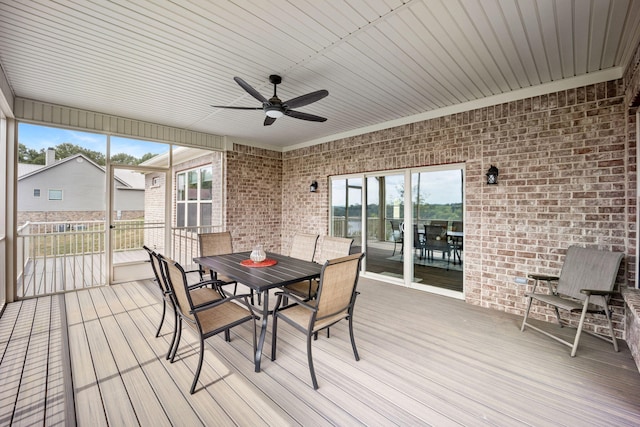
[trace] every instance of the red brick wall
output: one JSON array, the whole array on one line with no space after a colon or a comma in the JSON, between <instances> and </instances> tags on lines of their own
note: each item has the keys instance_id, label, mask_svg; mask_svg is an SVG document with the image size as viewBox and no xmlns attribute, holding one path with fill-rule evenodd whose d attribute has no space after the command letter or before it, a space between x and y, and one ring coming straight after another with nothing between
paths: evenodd
<instances>
[{"instance_id":1,"label":"red brick wall","mask_svg":"<svg viewBox=\"0 0 640 427\"><path fill-rule=\"evenodd\" d=\"M465 300L474 305L523 314L526 287L514 283L514 276L524 276L529 272L558 273L567 247L572 244L598 247L628 253L624 267L633 273L635 258L635 209L635 145L629 142L631 120L625 105L622 81L618 80L539 96L357 136L284 153L282 177L282 246L287 247L287 236L302 231L324 234L328 233L328 183L331 175L464 162L466 166L465 283ZM486 186L485 173L491 164L500 169L499 186ZM622 302L615 312L618 329L622 328ZM309 193L308 186L313 179L320 183L318 193ZM552 314L548 310L538 310L534 315L541 318ZM625 275L621 274L618 281L625 286Z\"/></svg>"},{"instance_id":2,"label":"red brick wall","mask_svg":"<svg viewBox=\"0 0 640 427\"><path fill-rule=\"evenodd\" d=\"M249 251L257 244L263 244L265 251L281 252L282 223L283 219L282 188L282 154L274 151L234 144L233 151L227 152L225 169L226 175L226 230L232 232L234 251Z\"/></svg>"}]
</instances>

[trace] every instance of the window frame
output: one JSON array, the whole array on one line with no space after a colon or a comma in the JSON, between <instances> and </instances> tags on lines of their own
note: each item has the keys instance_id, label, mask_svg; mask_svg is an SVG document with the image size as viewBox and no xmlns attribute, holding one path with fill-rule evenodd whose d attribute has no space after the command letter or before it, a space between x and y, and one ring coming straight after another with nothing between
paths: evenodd
<instances>
[{"instance_id":1,"label":"window frame","mask_svg":"<svg viewBox=\"0 0 640 427\"><path fill-rule=\"evenodd\" d=\"M48 200L51 201L62 201L63 199L63 190L61 189L48 189ZM60 197L58 198L52 198L52 192L59 192Z\"/></svg>"},{"instance_id":2,"label":"window frame","mask_svg":"<svg viewBox=\"0 0 640 427\"><path fill-rule=\"evenodd\" d=\"M176 189L174 198L175 206L175 227L182 228L208 226L213 224L213 164L207 164L175 172ZM203 176L208 169L208 175L209 179L209 186L204 186ZM203 207L209 206L208 213L209 211L208 222L203 213ZM209 198L202 198L203 194L203 191L209 190ZM190 183L189 178L195 176L196 180L194 187L192 182ZM195 223L190 222L195 217Z\"/></svg>"}]
</instances>

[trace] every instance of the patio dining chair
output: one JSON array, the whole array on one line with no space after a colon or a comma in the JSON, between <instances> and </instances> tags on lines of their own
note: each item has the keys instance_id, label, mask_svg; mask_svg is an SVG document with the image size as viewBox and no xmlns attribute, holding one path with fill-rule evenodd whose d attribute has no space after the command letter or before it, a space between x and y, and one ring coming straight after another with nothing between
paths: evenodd
<instances>
[{"instance_id":1,"label":"patio dining chair","mask_svg":"<svg viewBox=\"0 0 640 427\"><path fill-rule=\"evenodd\" d=\"M169 349L165 358L169 359L172 353L176 338L176 332L181 322L178 316L171 289L167 281L167 278L163 263L163 256L147 247L147 245L142 247L148 252L154 276L154 281L156 281L162 294L163 300L163 306L161 318L156 332L155 337L159 337L166 316L167 306L171 307L174 315L174 326ZM221 299L223 299L218 289L219 283L215 280L206 280L193 284L189 285L189 291L193 300L198 304ZM211 289L206 286L212 285Z\"/></svg>"},{"instance_id":2,"label":"patio dining chair","mask_svg":"<svg viewBox=\"0 0 640 427\"><path fill-rule=\"evenodd\" d=\"M443 227L439 225L424 225L424 249L426 253L426 258L430 260L434 260L434 251L438 251L442 253L443 259L446 255L447 261L447 270L449 270L449 266L451 255L451 246L447 239L445 228L443 236Z\"/></svg>"},{"instance_id":3,"label":"patio dining chair","mask_svg":"<svg viewBox=\"0 0 640 427\"><path fill-rule=\"evenodd\" d=\"M397 220L390 220L391 230L391 238L394 243L394 247L393 251L392 256L394 256L396 251L397 246L400 245L400 254L403 255L404 241L404 233L402 229L402 225L401 221Z\"/></svg>"},{"instance_id":4,"label":"patio dining chair","mask_svg":"<svg viewBox=\"0 0 640 427\"><path fill-rule=\"evenodd\" d=\"M559 342L571 347L571 357L575 356L582 331L613 344L614 350L619 351L613 327L609 305L619 267L623 257L623 253L571 246L569 246L559 277L531 273L528 277L535 281L532 292L526 294L528 300L521 331L527 326ZM559 309L565 310L570 313L577 312L581 313L574 339L572 343L532 325L527 321L533 300L553 307L559 326L569 325L568 320L561 319ZM604 314L607 320L610 338L602 335L583 330L587 313L595 313ZM535 292L539 281L546 281L549 286L548 293ZM556 287L552 285L557 282Z\"/></svg>"},{"instance_id":5,"label":"patio dining chair","mask_svg":"<svg viewBox=\"0 0 640 427\"><path fill-rule=\"evenodd\" d=\"M200 252L201 257L207 256L224 255L233 253L232 239L230 231L225 232L203 233L199 233L198 236ZM202 280L206 274L210 275L211 279L220 281L225 285L234 285L233 295L237 294L237 282L231 278L221 275L214 271L204 266L200 265L200 272ZM251 291L251 300L253 304L253 291Z\"/></svg>"},{"instance_id":6,"label":"patio dining chair","mask_svg":"<svg viewBox=\"0 0 640 427\"><path fill-rule=\"evenodd\" d=\"M328 236L324 236L322 241L319 255L315 256L315 255L310 259L320 264L324 264L328 259L340 258L349 255L353 241L353 239ZM290 293L293 293L300 297L308 300L314 298L316 295L318 287L318 281L315 280L298 282L285 286Z\"/></svg>"},{"instance_id":7,"label":"patio dining chair","mask_svg":"<svg viewBox=\"0 0 640 427\"><path fill-rule=\"evenodd\" d=\"M273 314L272 341L272 360L276 360L277 331L279 319L283 320L306 335L307 354L310 373L314 389L318 388L312 357L312 336L316 336L319 331L326 329L342 320L348 320L349 333L355 360L359 360L353 332L353 315L355 302L357 295L356 291L361 261L364 256L363 252L340 258L328 260L324 263L321 273L317 296L314 300L304 301L294 294L288 293L287 289L277 293L276 307ZM280 308L282 301L285 296L295 303Z\"/></svg>"},{"instance_id":8,"label":"patio dining chair","mask_svg":"<svg viewBox=\"0 0 640 427\"><path fill-rule=\"evenodd\" d=\"M319 236L316 234L310 234L299 233L297 234L293 235L289 257L311 262L313 261L316 250L317 241ZM289 292L293 293L303 298L311 299L314 293L315 295L314 281L310 280L293 283L286 286Z\"/></svg>"},{"instance_id":9,"label":"patio dining chair","mask_svg":"<svg viewBox=\"0 0 640 427\"><path fill-rule=\"evenodd\" d=\"M204 358L204 341L208 338L218 334L224 332L226 341L230 341L230 329L249 321L253 321L253 355L256 351L256 317L248 300L248 294L236 295L202 303L197 300L190 291L185 272L178 263L167 259L162 259L163 264L167 273L167 281L172 291L173 299L179 318L198 334L200 342L198 363L190 390L190 394L193 394L201 371ZM174 347L170 359L171 363L174 363L181 336L182 327L180 322Z\"/></svg>"}]
</instances>

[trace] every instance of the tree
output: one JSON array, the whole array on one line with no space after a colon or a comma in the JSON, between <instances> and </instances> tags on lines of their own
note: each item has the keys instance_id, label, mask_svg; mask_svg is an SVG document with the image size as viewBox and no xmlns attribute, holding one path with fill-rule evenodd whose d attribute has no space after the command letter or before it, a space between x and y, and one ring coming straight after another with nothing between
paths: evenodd
<instances>
[{"instance_id":1,"label":"tree","mask_svg":"<svg viewBox=\"0 0 640 427\"><path fill-rule=\"evenodd\" d=\"M150 153L145 153L140 159L138 164L142 163L156 156L158 154Z\"/></svg>"},{"instance_id":2,"label":"tree","mask_svg":"<svg viewBox=\"0 0 640 427\"><path fill-rule=\"evenodd\" d=\"M63 143L56 146L56 160L66 158L74 155L79 153L82 154L99 165L103 166L106 164L105 159L105 155L97 151L87 149L83 147L70 143Z\"/></svg>"},{"instance_id":3,"label":"tree","mask_svg":"<svg viewBox=\"0 0 640 427\"><path fill-rule=\"evenodd\" d=\"M28 148L23 144L19 143L18 151L19 161L20 163L33 164L39 164L44 165L46 158L45 150L43 148L39 151L34 149Z\"/></svg>"},{"instance_id":4,"label":"tree","mask_svg":"<svg viewBox=\"0 0 640 427\"><path fill-rule=\"evenodd\" d=\"M111 162L113 163L129 165L136 165L140 163L140 160L135 157L125 153L119 153L112 156L111 157Z\"/></svg>"}]
</instances>

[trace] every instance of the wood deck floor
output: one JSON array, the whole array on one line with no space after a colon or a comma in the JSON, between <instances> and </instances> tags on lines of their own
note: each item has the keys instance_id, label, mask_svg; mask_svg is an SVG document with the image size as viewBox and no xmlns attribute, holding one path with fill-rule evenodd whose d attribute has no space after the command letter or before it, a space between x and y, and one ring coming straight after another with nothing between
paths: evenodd
<instances>
[{"instance_id":1,"label":"wood deck floor","mask_svg":"<svg viewBox=\"0 0 640 427\"><path fill-rule=\"evenodd\" d=\"M200 384L192 397L188 392L197 360L194 335L186 331L176 364L164 360L172 327L167 323L160 338L153 338L161 312L160 296L153 282L134 282L9 303L0 321L0 425L154 425L320 426L325 425L433 425L640 426L640 375L624 342L618 354L607 343L585 335L575 358L569 357L569 349L533 331L520 332L520 317L472 306L457 300L361 278L354 325L361 361L354 361L345 324L332 327L330 340L322 336L313 345L319 391L311 388L302 336L282 321L276 362L264 358L261 373L253 372L249 326L236 327L229 344L220 337L209 338Z\"/></svg>"}]
</instances>

